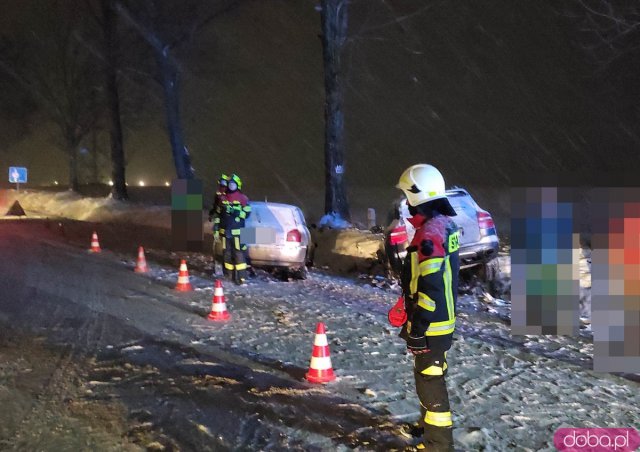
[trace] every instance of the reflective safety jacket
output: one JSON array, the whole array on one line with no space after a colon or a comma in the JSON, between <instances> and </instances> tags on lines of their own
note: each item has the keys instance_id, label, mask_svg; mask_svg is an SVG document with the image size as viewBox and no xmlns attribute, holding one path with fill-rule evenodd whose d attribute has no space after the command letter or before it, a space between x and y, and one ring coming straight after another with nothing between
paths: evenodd
<instances>
[{"instance_id":1,"label":"reflective safety jacket","mask_svg":"<svg viewBox=\"0 0 640 452\"><path fill-rule=\"evenodd\" d=\"M223 233L225 231L220 229L223 205L223 202L225 198L225 194L220 189L216 192L215 196L212 209L209 211L209 215L213 222L214 223L213 228L214 231L219 231Z\"/></svg>"},{"instance_id":2,"label":"reflective safety jacket","mask_svg":"<svg viewBox=\"0 0 640 452\"><path fill-rule=\"evenodd\" d=\"M221 207L222 214L221 219L220 229L225 231L226 236L231 236L240 235L240 229L245 226L245 221L249 216L251 212L251 208L248 197L238 190L236 191L227 193L222 200Z\"/></svg>"},{"instance_id":3,"label":"reflective safety jacket","mask_svg":"<svg viewBox=\"0 0 640 452\"><path fill-rule=\"evenodd\" d=\"M403 268L402 283L408 320L405 331L413 336L426 335L428 348L438 350L447 350L451 347L452 337L455 327L456 307L459 265L459 230L449 216L438 215L428 220L420 216L416 216L411 219L417 228L413 240L408 248Z\"/></svg>"}]
</instances>

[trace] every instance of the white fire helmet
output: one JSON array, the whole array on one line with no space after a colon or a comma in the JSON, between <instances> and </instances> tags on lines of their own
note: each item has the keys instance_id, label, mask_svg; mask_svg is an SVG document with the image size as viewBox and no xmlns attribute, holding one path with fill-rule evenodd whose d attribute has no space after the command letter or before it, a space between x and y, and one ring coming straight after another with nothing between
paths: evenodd
<instances>
[{"instance_id":1,"label":"white fire helmet","mask_svg":"<svg viewBox=\"0 0 640 452\"><path fill-rule=\"evenodd\" d=\"M403 191L407 199L408 204L414 207L429 201L446 197L444 179L440 171L433 166L428 164L416 164L406 169L400 177L399 181L396 187Z\"/></svg>"}]
</instances>

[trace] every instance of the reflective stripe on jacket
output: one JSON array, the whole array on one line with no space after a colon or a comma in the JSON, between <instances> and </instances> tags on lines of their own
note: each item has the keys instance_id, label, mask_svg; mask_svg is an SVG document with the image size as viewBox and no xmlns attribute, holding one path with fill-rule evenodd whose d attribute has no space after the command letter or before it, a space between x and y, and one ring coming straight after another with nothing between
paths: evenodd
<instances>
[{"instance_id":1,"label":"reflective stripe on jacket","mask_svg":"<svg viewBox=\"0 0 640 452\"><path fill-rule=\"evenodd\" d=\"M424 222L417 230L405 257L403 285L410 323L408 327L413 336L425 334L430 348L450 349L451 338L455 328L456 306L459 264L458 250L459 246L459 231L454 222L447 216L439 215Z\"/></svg>"},{"instance_id":2,"label":"reflective stripe on jacket","mask_svg":"<svg viewBox=\"0 0 640 452\"><path fill-rule=\"evenodd\" d=\"M244 194L239 191L235 191L226 194L221 206L221 228L228 232L237 231L235 235L239 235L239 230L245 226L245 221L249 216L251 212L251 207L248 198Z\"/></svg>"}]
</instances>

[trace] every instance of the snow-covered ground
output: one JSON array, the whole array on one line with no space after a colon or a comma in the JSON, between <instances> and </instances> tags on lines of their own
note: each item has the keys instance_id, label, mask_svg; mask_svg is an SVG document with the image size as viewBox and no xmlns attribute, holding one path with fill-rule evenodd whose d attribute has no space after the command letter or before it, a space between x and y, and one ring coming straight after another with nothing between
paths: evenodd
<instances>
[{"instance_id":1,"label":"snow-covered ground","mask_svg":"<svg viewBox=\"0 0 640 452\"><path fill-rule=\"evenodd\" d=\"M166 339L189 344L199 350L221 350L295 377L301 376L308 367L316 322L325 322L337 381L316 390L322 393L339 395L382 416L390 416L395 422L416 420L419 407L414 390L410 356L406 355L404 342L396 336L398 331L387 324L386 313L398 294L395 286L380 288L353 277L340 277L315 269L306 281L282 282L262 271L243 288L225 284L228 307L233 319L227 324L211 323L193 312L207 312L213 293L210 258L202 253L186 255L191 266L204 273L192 272L192 282L197 290L191 294L177 294L170 289L177 279L177 269L155 263L179 258L168 252L153 249L150 274L134 276L144 281L131 292L128 302L150 298L159 306L188 305L193 309L178 320L173 313L162 331ZM553 450L553 433L559 427L640 426L640 395L639 384L614 375L590 371L593 347L588 337L525 336L512 337L509 324L509 301L482 296L467 295L459 298L459 318L454 346L449 354L450 368L448 382L455 425L454 433L458 446L466 450ZM106 275L117 277L134 266L133 256L106 253L102 257ZM81 215L83 203L71 209L63 195L56 200L62 204L54 209L61 214ZM588 262L586 254L581 261L581 285L588 294ZM511 274L508 254L502 254L499 267L506 279ZM339 447L325 439L318 439L316 445L327 451ZM127 354L144 353L144 344L128 344ZM146 208L139 206L125 209L130 218L143 218L132 213ZM83 207L94 213L93 222L100 218L100 211L90 204ZM129 312L115 312L111 314L129 319Z\"/></svg>"},{"instance_id":2,"label":"snow-covered ground","mask_svg":"<svg viewBox=\"0 0 640 452\"><path fill-rule=\"evenodd\" d=\"M552 450L553 432L559 427L632 426L640 425L640 392L637 384L612 375L595 373L588 369L593 346L588 340L553 336L513 338L508 325L478 311L474 296L461 297L457 339L449 355L451 369L448 380L455 422L455 436L461 447L470 450L504 450L515 447L525 450ZM326 386L326 390L357 398L357 402L376 411L389 414L397 421L414 421L418 412L411 371L411 357L406 355L404 342L396 336L398 331L388 325L386 314L397 293L314 270L307 281L283 283L262 273L245 287L225 285L228 307L235 322L215 325L194 317L192 324L198 338L191 342L205 347L211 345L284 369L302 369L308 366L316 321L325 322L338 381ZM206 310L212 299L212 284L209 278L192 278L198 294L190 299L192 306ZM177 271L155 267L149 277L170 284L177 279Z\"/></svg>"}]
</instances>

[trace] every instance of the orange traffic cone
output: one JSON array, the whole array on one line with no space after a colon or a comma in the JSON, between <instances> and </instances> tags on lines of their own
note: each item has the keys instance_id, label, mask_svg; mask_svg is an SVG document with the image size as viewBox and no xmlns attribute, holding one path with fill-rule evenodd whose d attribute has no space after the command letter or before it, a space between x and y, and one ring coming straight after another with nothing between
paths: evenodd
<instances>
[{"instance_id":1,"label":"orange traffic cone","mask_svg":"<svg viewBox=\"0 0 640 452\"><path fill-rule=\"evenodd\" d=\"M230 315L226 308L226 304L222 284L220 280L216 280L215 285L211 311L207 318L213 321L226 321L230 320Z\"/></svg>"},{"instance_id":2,"label":"orange traffic cone","mask_svg":"<svg viewBox=\"0 0 640 452\"><path fill-rule=\"evenodd\" d=\"M185 292L193 290L191 285L189 281L189 276L187 267L186 260L182 259L181 262L179 271L178 280L177 284L175 288L176 290Z\"/></svg>"},{"instance_id":3,"label":"orange traffic cone","mask_svg":"<svg viewBox=\"0 0 640 452\"><path fill-rule=\"evenodd\" d=\"M306 375L306 379L312 383L326 383L335 380L335 376L332 367L329 348L325 331L325 324L321 322L317 324L317 325L312 354L309 370Z\"/></svg>"},{"instance_id":4,"label":"orange traffic cone","mask_svg":"<svg viewBox=\"0 0 640 452\"><path fill-rule=\"evenodd\" d=\"M137 273L144 273L148 272L148 268L146 262L146 260L143 247L141 245L138 250L138 256L136 266L134 271Z\"/></svg>"},{"instance_id":5,"label":"orange traffic cone","mask_svg":"<svg viewBox=\"0 0 640 452\"><path fill-rule=\"evenodd\" d=\"M90 252L95 253L100 253L101 251L100 245L98 240L98 236L96 232L94 231L92 236Z\"/></svg>"}]
</instances>

